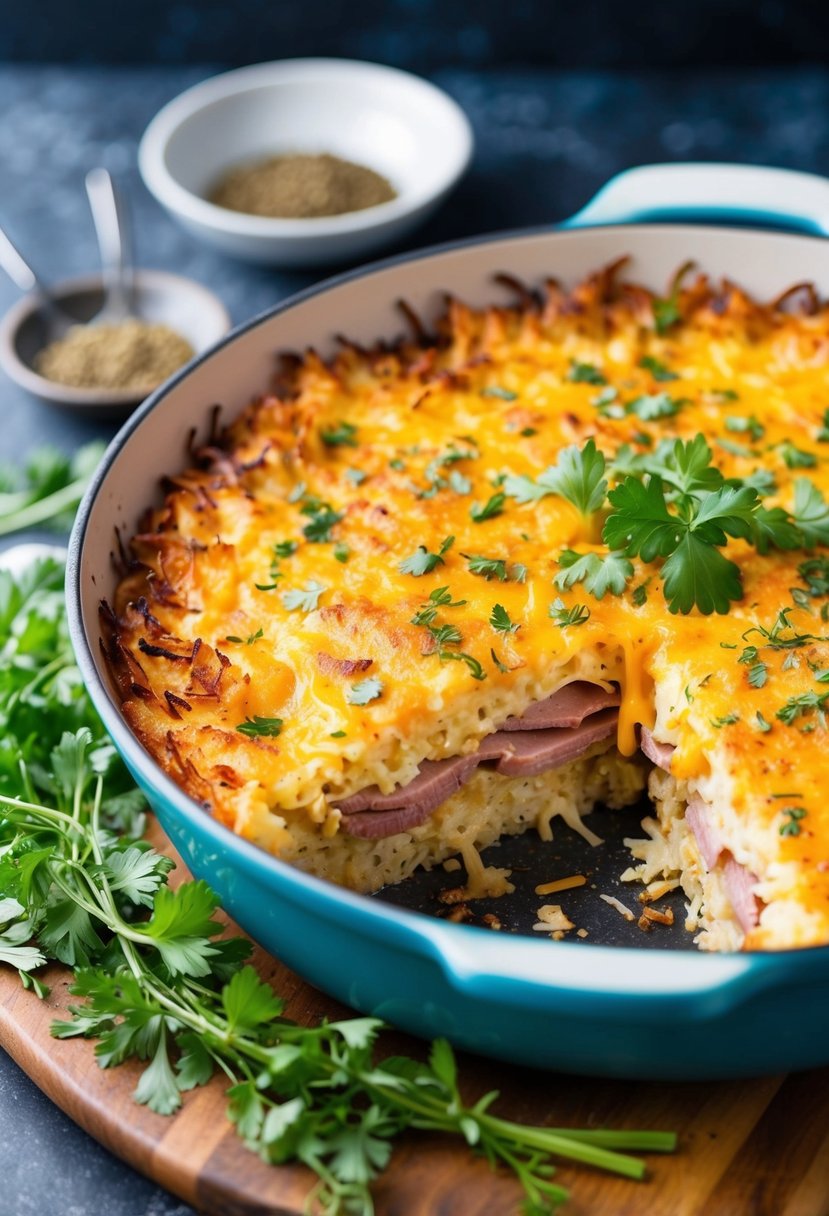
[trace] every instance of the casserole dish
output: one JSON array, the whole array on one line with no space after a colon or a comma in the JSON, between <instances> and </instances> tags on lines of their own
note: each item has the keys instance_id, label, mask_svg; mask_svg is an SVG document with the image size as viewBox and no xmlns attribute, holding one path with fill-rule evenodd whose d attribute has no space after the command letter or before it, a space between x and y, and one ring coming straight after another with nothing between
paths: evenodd
<instances>
[{"instance_id":1,"label":"casserole dish","mask_svg":"<svg viewBox=\"0 0 829 1216\"><path fill-rule=\"evenodd\" d=\"M184 459L192 429L207 433L211 406L218 401L231 417L269 381L275 351L314 346L326 355L346 316L351 340L368 343L399 330L394 304L402 297L426 319L433 315L446 289L477 305L497 295L494 276L503 271L530 284L550 273L568 283L626 253L635 278L658 290L689 257L709 272L736 280L751 293L768 299L801 279L812 279L823 294L829 293L829 257L821 240L680 223L619 228L613 221L678 215L685 209L695 218L764 221L824 233L829 225L829 183L785 171L711 165L642 168L621 176L560 230L488 238L377 265L310 290L249 323L157 391L114 441L79 512L71 544L67 578L70 623L78 660L93 699L124 758L189 867L216 889L225 907L251 935L308 979L350 1004L423 1035L444 1034L460 1046L517 1062L607 1075L668 1078L741 1075L829 1062L823 1029L829 1004L829 947L769 954L696 955L676 950L623 949L528 940L425 917L350 893L292 869L230 833L162 774L120 718L99 653L97 611L100 599L112 594L114 526L130 533L163 467Z\"/></svg>"}]
</instances>

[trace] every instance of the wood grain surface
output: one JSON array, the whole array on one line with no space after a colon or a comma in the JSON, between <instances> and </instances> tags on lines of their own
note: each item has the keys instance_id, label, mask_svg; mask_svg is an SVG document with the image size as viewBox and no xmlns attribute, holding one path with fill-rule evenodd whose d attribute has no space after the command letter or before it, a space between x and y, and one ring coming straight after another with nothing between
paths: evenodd
<instances>
[{"instance_id":1,"label":"wood grain surface","mask_svg":"<svg viewBox=\"0 0 829 1216\"><path fill-rule=\"evenodd\" d=\"M496 1109L511 1119L555 1125L632 1127L677 1130L681 1141L677 1155L650 1157L648 1179L640 1184L580 1167L562 1164L557 1179L572 1191L564 1213L573 1216L829 1216L829 1069L794 1075L724 1083L630 1083L552 1075L461 1055L460 1064L467 1099L496 1087L502 1095ZM268 1167L243 1146L225 1119L224 1082L217 1077L205 1088L186 1094L181 1112L167 1119L136 1105L131 1097L140 1070L129 1065L104 1072L97 1067L90 1042L74 1039L57 1042L49 1036L49 1024L66 1006L67 971L55 966L42 976L53 990L45 1003L21 988L15 972L0 971L0 1043L54 1102L108 1148L208 1216L300 1216L312 1179L302 1167ZM378 1216L511 1216L519 1210L518 1188L506 1174L493 1175L484 1161L473 1159L463 1145L414 1133L401 1141L375 1190ZM259 950L253 959L259 971L288 1001L288 1013L302 1023L349 1012ZM396 1032L385 1040L387 1050L423 1053L422 1043ZM153 843L170 851L167 841L157 836Z\"/></svg>"}]
</instances>

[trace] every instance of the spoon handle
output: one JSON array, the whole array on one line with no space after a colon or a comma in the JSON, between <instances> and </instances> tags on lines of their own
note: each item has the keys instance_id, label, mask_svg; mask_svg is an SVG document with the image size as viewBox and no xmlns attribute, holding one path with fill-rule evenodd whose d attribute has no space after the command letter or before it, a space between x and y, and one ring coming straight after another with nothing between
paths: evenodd
<instances>
[{"instance_id":1,"label":"spoon handle","mask_svg":"<svg viewBox=\"0 0 829 1216\"><path fill-rule=\"evenodd\" d=\"M47 294L40 284L35 273L27 263L4 231L0 227L0 265L12 280L22 291L27 292L37 288L45 295Z\"/></svg>"},{"instance_id":2,"label":"spoon handle","mask_svg":"<svg viewBox=\"0 0 829 1216\"><path fill-rule=\"evenodd\" d=\"M97 319L115 321L126 319L132 312L132 292L131 273L128 267L126 228L124 208L109 172L103 168L95 168L86 175L86 187L100 250L105 297L103 310Z\"/></svg>"}]
</instances>

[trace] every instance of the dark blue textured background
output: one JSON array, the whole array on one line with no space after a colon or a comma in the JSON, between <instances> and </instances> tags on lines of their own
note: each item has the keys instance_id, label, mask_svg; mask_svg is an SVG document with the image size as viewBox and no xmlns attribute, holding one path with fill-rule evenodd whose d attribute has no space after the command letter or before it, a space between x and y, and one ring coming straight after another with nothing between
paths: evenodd
<instances>
[{"instance_id":1,"label":"dark blue textured background","mask_svg":"<svg viewBox=\"0 0 829 1216\"><path fill-rule=\"evenodd\" d=\"M357 0L316 0L312 11L295 0L83 0L38 0L34 6L5 0L0 6L0 60L56 61L81 63L204 62L240 63L300 55L338 55L379 60L425 73L450 64L480 68L515 64L565 68L702 66L824 61L829 53L829 9L824 0L591 0Z\"/></svg>"},{"instance_id":2,"label":"dark blue textured background","mask_svg":"<svg viewBox=\"0 0 829 1216\"><path fill-rule=\"evenodd\" d=\"M447 206L413 240L423 242L560 219L577 208L611 174L634 163L668 159L744 160L829 173L829 71L816 67L598 73L553 71L544 63L617 62L623 45L631 62L686 63L705 41L712 60L739 40L734 30L720 36L714 14L748 7L737 2L700 4L694 22L684 26L676 5L541 5L515 0L485 28L470 20L448 40L443 23L472 6L366 0L357 29L345 0L325 0L312 35L294 26L279 3L173 4L144 0L141 23L134 18L134 6L88 2L68 22L66 1L40 0L37 7L1 5L0 57L94 60L107 37L112 60L148 57L177 61L196 51L215 61L327 50L422 66L468 110L479 143L471 172ZM83 173L97 163L109 166L129 189L141 262L194 276L219 292L237 322L311 281L308 276L245 267L202 248L170 223L140 184L135 168L136 140L159 105L212 70L193 66L136 68L0 66L0 220L48 276L85 272L96 264L94 237L83 194ZM191 1216L190 1210L110 1157L51 1106L7 1059L0 1057L0 1216ZM60 415L3 382L0 386L0 455L17 460L44 438L67 447L110 429ZM785 58L820 48L820 29L807 15L819 6L791 5L792 20L781 33L782 5L759 3L754 45ZM619 47L611 47L598 16L618 7ZM536 65L508 70L487 65L520 56ZM0 278L0 312L16 298L12 286ZM559 16L565 8L570 51L557 33ZM384 22L387 9L400 20Z\"/></svg>"}]
</instances>

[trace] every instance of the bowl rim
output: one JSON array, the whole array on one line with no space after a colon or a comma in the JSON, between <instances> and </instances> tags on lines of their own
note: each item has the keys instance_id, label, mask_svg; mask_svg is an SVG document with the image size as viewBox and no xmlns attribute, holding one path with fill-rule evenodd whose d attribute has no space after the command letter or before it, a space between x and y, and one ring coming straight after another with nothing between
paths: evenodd
<instances>
[{"instance_id":1,"label":"bowl rim","mask_svg":"<svg viewBox=\"0 0 829 1216\"><path fill-rule=\"evenodd\" d=\"M469 166L475 148L472 126L463 108L444 90L427 79L401 69L369 61L317 57L267 61L208 77L174 97L152 118L138 145L138 166L145 185L162 205L191 223L230 235L254 239L313 240L364 232L412 215L444 196L454 186ZM440 184L426 189L404 191L391 200L364 209L331 216L292 218L256 216L219 206L182 185L167 167L166 154L170 141L184 123L194 115L229 98L276 84L315 77L370 77L422 93L444 109L447 123L452 124L456 146L454 162Z\"/></svg>"},{"instance_id":2,"label":"bowl rim","mask_svg":"<svg viewBox=\"0 0 829 1216\"><path fill-rule=\"evenodd\" d=\"M385 257L329 277L295 293L240 324L156 389L124 423L107 449L78 508L68 547L65 588L70 637L84 684L106 728L129 766L181 822L207 838L255 881L271 889L276 878L283 898L351 917L351 931L384 938L437 963L450 986L463 993L512 1005L549 1005L553 1000L596 1013L602 1001L602 1017L635 1009L637 1017L663 1017L668 1005L696 1002L699 1015L715 1017L727 1006L740 1004L760 990L786 982L810 981L829 968L829 945L746 952L706 952L668 948L655 950L637 946L612 946L561 941L554 946L562 968L548 967L550 942L521 935L501 935L479 926L451 922L363 895L295 868L223 825L171 780L130 730L112 699L96 661L96 652L84 626L81 588L84 572L84 547L92 508L114 462L146 418L202 362L283 313L334 288L404 264L483 245L548 235L570 236L567 230L541 225L467 237ZM717 233L741 236L745 230L722 224L637 223L637 230ZM825 237L774 232L775 241L811 242L825 255ZM510 952L521 956L521 969L514 974L505 958ZM631 224L602 225L629 238Z\"/></svg>"},{"instance_id":3,"label":"bowl rim","mask_svg":"<svg viewBox=\"0 0 829 1216\"><path fill-rule=\"evenodd\" d=\"M136 405L155 392L159 386L150 390L87 388L65 385L42 376L20 358L16 348L17 335L23 324L41 308L41 301L37 291L30 291L18 300L0 319L0 367L18 386L45 401L78 409ZM210 350L232 327L232 320L226 306L215 293L196 280L166 271L137 267L133 269L134 286L144 285L177 292L183 289L200 298L203 309L208 309L213 321L214 337L183 366L187 367ZM103 289L103 276L98 272L61 280L50 287L50 294L57 302L69 295L95 291Z\"/></svg>"}]
</instances>

